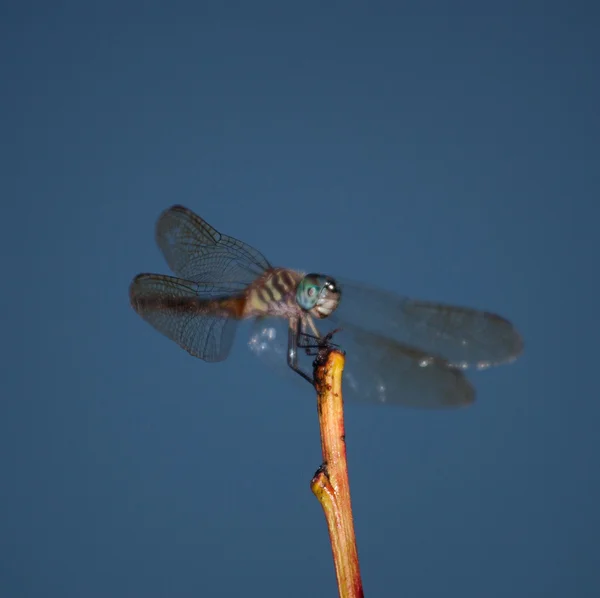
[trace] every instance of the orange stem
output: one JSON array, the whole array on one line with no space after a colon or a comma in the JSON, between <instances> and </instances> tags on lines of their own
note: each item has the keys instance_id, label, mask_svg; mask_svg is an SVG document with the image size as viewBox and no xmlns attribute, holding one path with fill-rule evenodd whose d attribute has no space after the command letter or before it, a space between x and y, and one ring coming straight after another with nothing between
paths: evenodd
<instances>
[{"instance_id":1,"label":"orange stem","mask_svg":"<svg viewBox=\"0 0 600 598\"><path fill-rule=\"evenodd\" d=\"M352 513L347 465L342 390L342 374L345 362L344 355L338 351L330 351L326 359L315 367L315 377L318 396L318 412L321 436L323 463L311 481L311 488L323 508L329 532L340 598L360 598L364 596L361 580Z\"/></svg>"}]
</instances>

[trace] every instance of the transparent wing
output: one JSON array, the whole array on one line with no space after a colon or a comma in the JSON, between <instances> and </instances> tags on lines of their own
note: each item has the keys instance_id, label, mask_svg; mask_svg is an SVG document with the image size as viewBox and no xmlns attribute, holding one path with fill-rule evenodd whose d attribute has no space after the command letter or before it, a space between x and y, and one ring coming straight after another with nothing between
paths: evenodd
<instances>
[{"instance_id":1,"label":"transparent wing","mask_svg":"<svg viewBox=\"0 0 600 598\"><path fill-rule=\"evenodd\" d=\"M446 361L387 338L349 326L334 335L333 341L346 351L346 364L343 380L344 401L421 408L439 409L466 406L475 400L475 391L462 371L453 367ZM253 328L249 344L250 350L268 365L299 381L305 386L305 382L287 366L287 322L275 319L257 320ZM301 365L307 372L311 372L313 358L300 351Z\"/></svg>"},{"instance_id":2,"label":"transparent wing","mask_svg":"<svg viewBox=\"0 0 600 598\"><path fill-rule=\"evenodd\" d=\"M457 368L476 367L481 369L514 360L522 351L523 343L519 334L509 321L493 313L466 308L410 299L393 293L348 281L338 280L342 292L340 304L337 309L328 319L332 327L350 328L373 339L378 338L382 343L389 342L396 343L400 346L417 349L427 354L441 357Z\"/></svg>"},{"instance_id":3,"label":"transparent wing","mask_svg":"<svg viewBox=\"0 0 600 598\"><path fill-rule=\"evenodd\" d=\"M463 372L441 358L433 356L418 349L378 335L355 328L347 327L332 339L346 351L346 364L344 382L346 393L350 390L352 399L361 402L398 405L432 409L467 406L475 400L475 391Z\"/></svg>"},{"instance_id":4,"label":"transparent wing","mask_svg":"<svg viewBox=\"0 0 600 598\"><path fill-rule=\"evenodd\" d=\"M218 232L204 220L183 206L176 205L163 212L156 225L156 240L170 268L178 276L199 283L220 283L226 286L229 292L242 290L271 266L261 253L243 242Z\"/></svg>"},{"instance_id":5,"label":"transparent wing","mask_svg":"<svg viewBox=\"0 0 600 598\"><path fill-rule=\"evenodd\" d=\"M212 285L198 284L188 280L155 274L140 274L131 283L129 292L131 305L140 316L157 330L178 344L192 355L209 362L221 361L227 357L232 345L237 321L221 310L210 312L210 299L221 294L221 289Z\"/></svg>"}]
</instances>

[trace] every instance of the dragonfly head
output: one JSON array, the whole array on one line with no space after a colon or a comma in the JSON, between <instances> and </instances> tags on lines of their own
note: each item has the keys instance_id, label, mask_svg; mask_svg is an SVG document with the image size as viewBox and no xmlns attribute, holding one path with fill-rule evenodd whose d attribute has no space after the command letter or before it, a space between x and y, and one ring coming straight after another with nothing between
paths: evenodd
<instances>
[{"instance_id":1,"label":"dragonfly head","mask_svg":"<svg viewBox=\"0 0 600 598\"><path fill-rule=\"evenodd\" d=\"M296 300L299 306L316 318L321 319L328 317L337 307L339 303L341 295L341 291L334 279L330 277L320 274L308 274L302 279L298 285L296 293Z\"/></svg>"}]
</instances>

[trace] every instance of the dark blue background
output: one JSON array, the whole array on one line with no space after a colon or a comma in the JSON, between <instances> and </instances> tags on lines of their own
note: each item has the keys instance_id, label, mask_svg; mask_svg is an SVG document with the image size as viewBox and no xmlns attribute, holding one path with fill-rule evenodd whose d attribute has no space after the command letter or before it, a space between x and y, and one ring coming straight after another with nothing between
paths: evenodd
<instances>
[{"instance_id":1,"label":"dark blue background","mask_svg":"<svg viewBox=\"0 0 600 598\"><path fill-rule=\"evenodd\" d=\"M1 597L335 596L336 587L325 521L308 484L321 459L314 397L308 388L286 383L253 357L240 337L229 360L213 366L192 358L143 322L129 307L127 289L135 273L167 270L152 237L156 218L170 204L183 202L220 230L254 245L275 264L346 276L413 296L491 309L513 320L524 335L527 351L516 364L473 375L479 399L469 410L436 413L348 405L346 417L354 511L364 584L367 596L600 596L599 554L598 321L597 313L599 152L598 22L593 4L502 4L491 18L480 4L427 3L425 15L401 3L83 3L47 2L4 6L0 27L2 63L2 364L0 414L0 593Z\"/></svg>"}]
</instances>

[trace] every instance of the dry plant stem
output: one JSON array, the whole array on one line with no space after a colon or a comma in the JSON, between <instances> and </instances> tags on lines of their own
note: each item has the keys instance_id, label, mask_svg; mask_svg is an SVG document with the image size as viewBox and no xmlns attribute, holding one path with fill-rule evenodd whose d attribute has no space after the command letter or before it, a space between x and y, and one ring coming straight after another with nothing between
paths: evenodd
<instances>
[{"instance_id":1,"label":"dry plant stem","mask_svg":"<svg viewBox=\"0 0 600 598\"><path fill-rule=\"evenodd\" d=\"M331 351L324 363L315 367L315 377L318 396L318 411L322 445L323 463L311 481L311 489L320 502L325 514L329 532L340 598L356 598L364 596L360 574L352 514L346 455L345 435L341 381L345 361L343 354L337 351Z\"/></svg>"}]
</instances>

